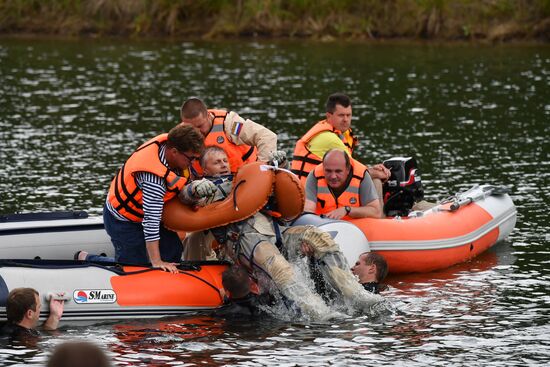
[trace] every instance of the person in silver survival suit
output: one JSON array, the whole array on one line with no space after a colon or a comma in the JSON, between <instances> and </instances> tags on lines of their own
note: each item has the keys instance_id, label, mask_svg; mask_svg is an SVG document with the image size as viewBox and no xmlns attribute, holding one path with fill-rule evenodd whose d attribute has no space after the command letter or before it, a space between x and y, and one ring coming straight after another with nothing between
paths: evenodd
<instances>
[{"instance_id":1,"label":"person in silver survival suit","mask_svg":"<svg viewBox=\"0 0 550 367\"><path fill-rule=\"evenodd\" d=\"M308 288L298 277L288 260L295 260L304 253L310 254L319 262L324 279L341 297L350 309L365 311L372 305L382 300L381 296L376 296L364 290L352 273L343 254L330 235L313 226L280 227L276 220L266 212L261 211L242 221L211 230L217 241L221 244L222 256L246 267L253 272L267 275L268 280L274 283L283 296L293 301L300 309L302 313L312 318L321 318L332 313L319 295ZM231 190L231 175L224 179L223 175L229 171L226 154L220 147L206 147L200 159L206 177L216 181L218 188L212 201L223 200ZM182 190L181 199L191 205L202 204ZM286 252L286 259L281 252ZM277 243L283 244L279 249ZM263 277L259 277L261 283Z\"/></svg>"}]
</instances>

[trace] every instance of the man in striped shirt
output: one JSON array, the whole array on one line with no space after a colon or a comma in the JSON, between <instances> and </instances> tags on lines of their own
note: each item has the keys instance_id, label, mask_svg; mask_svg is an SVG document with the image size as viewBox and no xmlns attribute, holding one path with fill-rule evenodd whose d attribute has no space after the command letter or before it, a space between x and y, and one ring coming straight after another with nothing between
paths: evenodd
<instances>
[{"instance_id":1,"label":"man in striped shirt","mask_svg":"<svg viewBox=\"0 0 550 367\"><path fill-rule=\"evenodd\" d=\"M197 200L214 194L216 186L208 180L197 180L186 186L187 180L180 175L182 171L190 166L194 160L198 158L203 148L203 137L199 130L189 125L177 125L167 134L162 134L150 140L137 149L124 164L112 181L104 210L104 223L115 249L115 261L136 264L148 264L175 273L177 272L176 264L180 262L183 248L178 234L162 226L161 220L164 203L174 197L182 190L187 188Z\"/></svg>"}]
</instances>

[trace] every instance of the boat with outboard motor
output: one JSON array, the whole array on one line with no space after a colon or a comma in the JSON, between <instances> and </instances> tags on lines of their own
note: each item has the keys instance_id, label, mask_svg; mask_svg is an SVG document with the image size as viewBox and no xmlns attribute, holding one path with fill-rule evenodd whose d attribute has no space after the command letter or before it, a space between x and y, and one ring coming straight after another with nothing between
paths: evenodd
<instances>
[{"instance_id":1,"label":"boat with outboard motor","mask_svg":"<svg viewBox=\"0 0 550 367\"><path fill-rule=\"evenodd\" d=\"M361 253L368 251L377 252L387 260L390 274L420 272L426 272L446 268L459 263L467 261L482 253L499 241L504 240L512 231L516 223L517 211L510 197L498 187L487 185L476 185L470 189L427 210L410 212L408 217L399 217L351 219L348 223L360 229L364 239L354 243L339 243L349 263L354 264ZM294 225L314 225L326 231L337 231L341 222L324 218L311 214L305 214L295 221Z\"/></svg>"},{"instance_id":2,"label":"boat with outboard motor","mask_svg":"<svg viewBox=\"0 0 550 367\"><path fill-rule=\"evenodd\" d=\"M62 321L102 321L111 319L152 318L178 315L215 310L223 306L221 274L228 267L228 263L219 261L197 262L184 262L179 265L179 272L175 274L147 267L113 264L109 265L68 260L1 260L0 265L0 319L6 319L6 301L8 293L14 288L29 287L36 289L43 298L42 303L41 317L47 317L49 298L54 297L66 300Z\"/></svg>"},{"instance_id":3,"label":"boat with outboard motor","mask_svg":"<svg viewBox=\"0 0 550 367\"><path fill-rule=\"evenodd\" d=\"M393 203L391 207L393 214L404 212L407 216L396 215L380 219L368 218L345 221L327 220L311 214L303 215L294 221L293 225L314 225L332 234L351 265L356 262L360 254L366 251L378 252L387 259L390 273L426 272L445 268L473 258L508 236L515 226L517 211L509 195L500 187L488 185L476 185L465 192L459 193L431 208L423 211L410 211L407 205L412 205L417 198L420 187L419 177L410 158L397 158L388 163L396 165L391 174L396 177L394 188L384 193ZM163 215L165 226L182 231L195 231L219 226L244 219L266 206L277 211L282 218L294 219L302 213L304 190L295 176L288 171L258 163L253 163L241 168L234 179L232 192L226 199L195 210L182 204L176 198L166 203ZM111 256L113 251L108 236L102 228L101 218L91 218L38 220L0 223L0 240L8 245L0 246L0 258L47 258L70 259L77 250L85 250L91 253L105 253Z\"/></svg>"}]
</instances>

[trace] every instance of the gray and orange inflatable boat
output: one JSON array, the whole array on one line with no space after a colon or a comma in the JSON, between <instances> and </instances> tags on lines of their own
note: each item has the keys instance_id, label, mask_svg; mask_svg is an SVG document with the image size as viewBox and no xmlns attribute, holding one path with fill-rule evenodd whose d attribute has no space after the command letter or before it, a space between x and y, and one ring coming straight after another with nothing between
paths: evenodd
<instances>
[{"instance_id":1,"label":"gray and orange inflatable boat","mask_svg":"<svg viewBox=\"0 0 550 367\"><path fill-rule=\"evenodd\" d=\"M68 260L2 260L0 264L0 319L6 319L6 299L10 290L20 287L30 287L36 289L42 298L41 318L47 317L49 296L63 294L65 305L62 321L101 321L117 319L154 318L215 310L223 305L221 274L227 267L228 263L215 261L186 263L179 266L179 272L175 274L156 269L144 267L117 265L107 266Z\"/></svg>"}]
</instances>

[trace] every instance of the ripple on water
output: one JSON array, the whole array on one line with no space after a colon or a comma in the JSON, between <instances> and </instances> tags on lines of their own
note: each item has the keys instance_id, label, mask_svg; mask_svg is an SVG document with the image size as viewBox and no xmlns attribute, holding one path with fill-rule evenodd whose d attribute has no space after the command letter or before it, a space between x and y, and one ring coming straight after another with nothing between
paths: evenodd
<instances>
[{"instance_id":1,"label":"ripple on water","mask_svg":"<svg viewBox=\"0 0 550 367\"><path fill-rule=\"evenodd\" d=\"M147 322L130 329L126 323L64 329L62 334L44 339L37 349L5 348L0 351L0 364L43 364L52 347L65 340L86 338L104 345L118 365L248 365L361 366L366 364L421 366L506 365L545 365L550 359L548 232L545 211L549 205L547 157L550 63L548 49L537 47L454 47L326 44L282 42L219 43L195 42L176 43L87 41L84 48L81 41L0 41L0 110L0 212L80 209L100 214L110 179L133 149L155 134L169 130L179 120L180 101L191 95L203 96L212 107L227 107L278 132L280 144L290 155L295 141L311 123L324 118L324 98L334 91L344 91L353 98L354 130L363 142L356 151L359 158L372 165L392 156L415 155L419 162L427 198L442 199L475 183L493 183L508 186L518 210L518 223L509 240L472 261L448 271L388 278L390 289L385 294L398 311L380 318L347 318L328 323L291 322L271 319L183 319L166 323Z\"/></svg>"}]
</instances>

